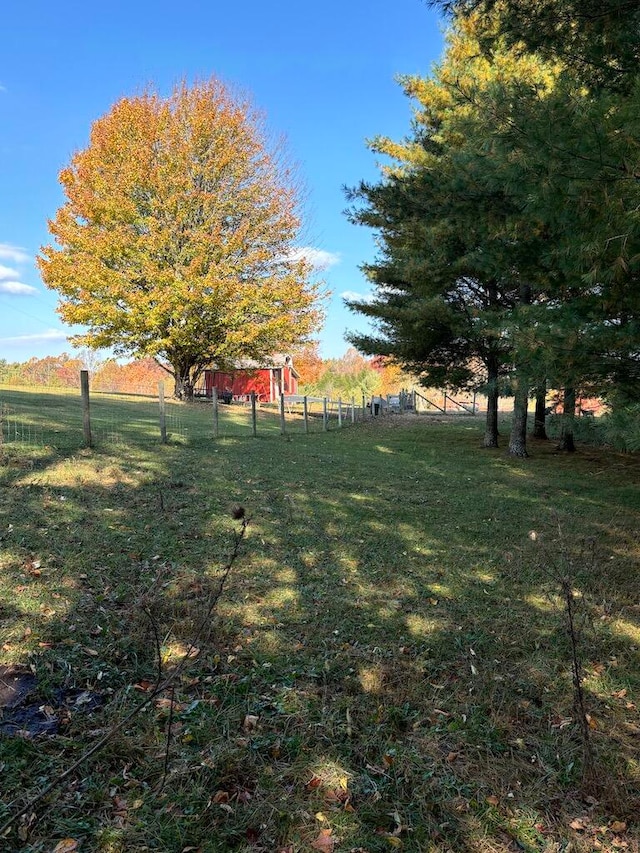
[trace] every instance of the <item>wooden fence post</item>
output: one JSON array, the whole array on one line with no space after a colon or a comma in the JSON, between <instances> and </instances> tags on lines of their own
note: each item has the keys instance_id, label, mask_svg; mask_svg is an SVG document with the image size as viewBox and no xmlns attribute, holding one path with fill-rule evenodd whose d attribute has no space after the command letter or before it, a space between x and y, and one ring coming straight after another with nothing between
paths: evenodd
<instances>
[{"instance_id":1,"label":"wooden fence post","mask_svg":"<svg viewBox=\"0 0 640 853\"><path fill-rule=\"evenodd\" d=\"M341 398L339 398L338 403L338 427L341 428L342 426L342 402Z\"/></svg>"},{"instance_id":2,"label":"wooden fence post","mask_svg":"<svg viewBox=\"0 0 640 853\"><path fill-rule=\"evenodd\" d=\"M355 397L351 397L351 420L352 424L355 424L356 420L355 411Z\"/></svg>"},{"instance_id":3,"label":"wooden fence post","mask_svg":"<svg viewBox=\"0 0 640 853\"><path fill-rule=\"evenodd\" d=\"M252 427L252 433L254 437L257 437L257 425L256 402L256 392L252 390L251 395L251 405Z\"/></svg>"},{"instance_id":4,"label":"wooden fence post","mask_svg":"<svg viewBox=\"0 0 640 853\"><path fill-rule=\"evenodd\" d=\"M219 433L219 416L218 395L216 387L212 387L212 392L213 420L214 437L218 439Z\"/></svg>"},{"instance_id":5,"label":"wooden fence post","mask_svg":"<svg viewBox=\"0 0 640 853\"><path fill-rule=\"evenodd\" d=\"M82 406L83 416L83 429L85 446L89 448L92 447L92 438L90 420L89 376L89 374L87 370L80 370Z\"/></svg>"},{"instance_id":6,"label":"wooden fence post","mask_svg":"<svg viewBox=\"0 0 640 853\"><path fill-rule=\"evenodd\" d=\"M304 429L306 435L309 431L308 412L308 400L306 394L303 398L303 407Z\"/></svg>"},{"instance_id":7,"label":"wooden fence post","mask_svg":"<svg viewBox=\"0 0 640 853\"><path fill-rule=\"evenodd\" d=\"M285 435L286 431L285 412L285 398L284 393L280 393L280 429L281 435Z\"/></svg>"},{"instance_id":8,"label":"wooden fence post","mask_svg":"<svg viewBox=\"0 0 640 853\"><path fill-rule=\"evenodd\" d=\"M362 418L364 422L366 415L366 405L365 396L363 392L362 397Z\"/></svg>"},{"instance_id":9,"label":"wooden fence post","mask_svg":"<svg viewBox=\"0 0 640 853\"><path fill-rule=\"evenodd\" d=\"M475 416L476 410L476 405L477 393L478 392L474 391L473 398L473 406L472 404L473 409L473 413Z\"/></svg>"},{"instance_id":10,"label":"wooden fence post","mask_svg":"<svg viewBox=\"0 0 640 853\"><path fill-rule=\"evenodd\" d=\"M326 396L323 400L323 430L326 431L328 430L328 417L327 400Z\"/></svg>"},{"instance_id":11,"label":"wooden fence post","mask_svg":"<svg viewBox=\"0 0 640 853\"><path fill-rule=\"evenodd\" d=\"M166 445L167 442L166 413L164 386L164 381L159 381L158 385L159 407L159 419L161 442Z\"/></svg>"},{"instance_id":12,"label":"wooden fence post","mask_svg":"<svg viewBox=\"0 0 640 853\"><path fill-rule=\"evenodd\" d=\"M447 394L445 390L444 394L443 405L443 413L445 413L446 415L447 407Z\"/></svg>"}]
</instances>

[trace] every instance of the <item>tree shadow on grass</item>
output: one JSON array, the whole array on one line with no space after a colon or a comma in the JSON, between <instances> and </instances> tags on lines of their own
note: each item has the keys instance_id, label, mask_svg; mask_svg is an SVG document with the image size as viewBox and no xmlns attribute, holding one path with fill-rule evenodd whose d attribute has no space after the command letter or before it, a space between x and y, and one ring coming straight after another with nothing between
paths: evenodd
<instances>
[{"instance_id":1,"label":"tree shadow on grass","mask_svg":"<svg viewBox=\"0 0 640 853\"><path fill-rule=\"evenodd\" d=\"M630 545L636 508L619 481L634 475L622 467L615 477L600 465L607 457L577 460L573 481L559 476L557 460L512 463L499 454L475 451L475 434L419 425L407 431L392 429L273 440L227 442L211 448L126 448L118 457L97 450L72 460L53 456L35 470L4 470L11 501L1 508L13 530L4 545L3 588L5 607L21 599L28 605L3 624L8 652L34 664L46 700L60 684L103 692L108 702L90 721L79 713L61 739L1 742L12 768L6 791L20 803L91 745L92 732L118 718L157 676L157 645L167 673L192 641L233 537L229 506L240 501L251 517L248 539L211 624L198 639L199 653L175 686L65 783L54 813L37 813L29 836L35 850L53 838L81 835L97 851L117 842L124 849L301 849L340 838L341 849L389 850L400 841L405 850L542 850L571 838L585 850L621 837L637 797L633 721L637 679L633 583L627 576L638 555L616 550L624 535ZM593 743L604 776L619 785L618 797L580 791L581 746L572 705L570 655L560 603L528 535L535 528L551 538L558 511L564 515L569 550L579 553L584 539L598 539L599 560L575 576L588 599L587 696L594 722Z\"/></svg>"}]
</instances>

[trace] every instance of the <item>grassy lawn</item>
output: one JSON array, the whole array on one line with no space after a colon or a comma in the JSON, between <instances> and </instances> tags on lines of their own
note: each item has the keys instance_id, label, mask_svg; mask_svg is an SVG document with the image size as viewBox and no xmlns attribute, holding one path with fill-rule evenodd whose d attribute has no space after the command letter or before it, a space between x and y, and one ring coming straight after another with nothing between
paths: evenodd
<instances>
[{"instance_id":1,"label":"grassy lawn","mask_svg":"<svg viewBox=\"0 0 640 853\"><path fill-rule=\"evenodd\" d=\"M68 437L70 421L82 432L75 398L0 391L0 399L31 426L36 440L5 443L0 468L0 663L35 675L26 700L51 727L49 734L5 727L0 735L0 824L9 819L113 729L107 743L11 825L0 849L50 852L66 838L82 851L287 851L394 851L574 851L638 849L640 723L639 458L586 447L573 456L557 454L552 443L533 443L526 462L482 449L480 420L400 416L324 433L279 435L277 417L254 439L232 410L217 442L192 419L210 417L206 409L177 411L170 444L159 444L155 404L105 396L93 404L100 442L90 451ZM567 576L573 589L594 773L583 779L584 745L574 711L570 640L560 582ZM231 517L234 505L244 506L249 522L220 599L208 615L242 522ZM175 673L174 681L155 695L153 686ZM126 721L127 714L150 695L152 701Z\"/></svg>"}]
</instances>

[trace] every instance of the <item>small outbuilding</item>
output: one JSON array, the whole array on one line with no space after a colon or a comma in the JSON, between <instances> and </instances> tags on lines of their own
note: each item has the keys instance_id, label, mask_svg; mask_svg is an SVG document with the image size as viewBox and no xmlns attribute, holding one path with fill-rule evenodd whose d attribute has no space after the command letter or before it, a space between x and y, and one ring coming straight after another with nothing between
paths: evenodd
<instances>
[{"instance_id":1,"label":"small outbuilding","mask_svg":"<svg viewBox=\"0 0 640 853\"><path fill-rule=\"evenodd\" d=\"M254 391L257 399L261 403L278 402L281 393L292 396L298 393L299 375L294 367L292 357L288 355L277 355L263 362L244 360L231 370L219 370L213 367L204 371L204 384L196 391L197 396L211 398L215 389L218 397L226 402L234 401L246 401Z\"/></svg>"}]
</instances>

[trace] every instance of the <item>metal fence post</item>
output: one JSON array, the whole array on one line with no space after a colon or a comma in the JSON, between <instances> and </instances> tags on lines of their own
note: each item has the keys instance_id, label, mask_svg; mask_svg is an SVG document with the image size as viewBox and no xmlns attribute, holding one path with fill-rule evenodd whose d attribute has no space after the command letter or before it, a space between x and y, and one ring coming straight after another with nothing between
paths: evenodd
<instances>
[{"instance_id":1,"label":"metal fence post","mask_svg":"<svg viewBox=\"0 0 640 853\"><path fill-rule=\"evenodd\" d=\"M303 407L304 429L306 435L309 431L308 412L308 400L306 394L303 398Z\"/></svg>"},{"instance_id":2,"label":"metal fence post","mask_svg":"<svg viewBox=\"0 0 640 853\"><path fill-rule=\"evenodd\" d=\"M326 396L323 400L323 430L326 431L328 430L328 417L327 400Z\"/></svg>"},{"instance_id":3,"label":"metal fence post","mask_svg":"<svg viewBox=\"0 0 640 853\"><path fill-rule=\"evenodd\" d=\"M285 400L284 393L280 393L280 429L281 435L285 435L286 431L285 412Z\"/></svg>"}]
</instances>

